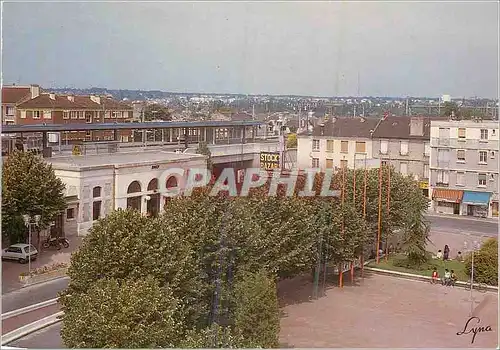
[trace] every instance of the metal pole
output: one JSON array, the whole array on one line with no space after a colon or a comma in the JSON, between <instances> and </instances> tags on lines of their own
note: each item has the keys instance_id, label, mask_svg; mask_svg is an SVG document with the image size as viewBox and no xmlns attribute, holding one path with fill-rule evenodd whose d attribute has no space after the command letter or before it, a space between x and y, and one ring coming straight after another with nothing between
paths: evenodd
<instances>
[{"instance_id":1,"label":"metal pole","mask_svg":"<svg viewBox=\"0 0 500 350\"><path fill-rule=\"evenodd\" d=\"M472 316L474 306L473 293L473 288L474 270L474 254L475 248L474 246L472 250L471 265L471 274L470 289L470 293L471 307L470 316Z\"/></svg>"},{"instance_id":2,"label":"metal pole","mask_svg":"<svg viewBox=\"0 0 500 350\"><path fill-rule=\"evenodd\" d=\"M30 254L28 256L28 260L29 276L31 273L31 233L32 235L31 228L31 223L28 223L29 233L29 240L28 238L29 250Z\"/></svg>"}]
</instances>

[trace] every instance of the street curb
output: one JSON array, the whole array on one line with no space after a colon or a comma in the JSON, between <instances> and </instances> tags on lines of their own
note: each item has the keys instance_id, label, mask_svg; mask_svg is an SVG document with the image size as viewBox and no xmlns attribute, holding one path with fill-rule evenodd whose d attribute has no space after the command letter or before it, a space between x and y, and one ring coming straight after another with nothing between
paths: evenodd
<instances>
[{"instance_id":1,"label":"street curb","mask_svg":"<svg viewBox=\"0 0 500 350\"><path fill-rule=\"evenodd\" d=\"M61 276L59 276L44 280L42 280L35 282L27 284L23 284L18 290L20 290L29 287L45 283L55 281L55 280L69 278L66 273L65 275Z\"/></svg>"},{"instance_id":2,"label":"street curb","mask_svg":"<svg viewBox=\"0 0 500 350\"><path fill-rule=\"evenodd\" d=\"M443 214L431 213L427 213L423 215L425 216L434 217L438 217L448 219L464 220L477 222L498 224L499 223L499 219L491 218L479 218L450 214L451 215Z\"/></svg>"},{"instance_id":3,"label":"street curb","mask_svg":"<svg viewBox=\"0 0 500 350\"><path fill-rule=\"evenodd\" d=\"M21 327L6 334L2 336L1 343L2 346L10 343L18 339L35 332L39 330L57 323L61 321L59 317L63 315L63 311L61 311L54 314L33 322L27 325Z\"/></svg>"},{"instance_id":4,"label":"street curb","mask_svg":"<svg viewBox=\"0 0 500 350\"><path fill-rule=\"evenodd\" d=\"M376 274L384 275L388 276L397 277L413 280L425 282L429 282L433 279L428 276L417 275L408 273L375 268L366 266L364 270L372 272ZM457 281L455 285L464 288L469 288L471 284L461 281ZM488 285L484 287L488 291L498 293L499 289L497 286L490 286ZM478 286L478 284L473 285L476 289Z\"/></svg>"},{"instance_id":5,"label":"street curb","mask_svg":"<svg viewBox=\"0 0 500 350\"><path fill-rule=\"evenodd\" d=\"M14 317L40 309L57 304L59 299L60 298L55 298L53 299L48 300L38 303L34 304L21 308L17 309L1 314L1 320L3 321L8 319Z\"/></svg>"}]
</instances>

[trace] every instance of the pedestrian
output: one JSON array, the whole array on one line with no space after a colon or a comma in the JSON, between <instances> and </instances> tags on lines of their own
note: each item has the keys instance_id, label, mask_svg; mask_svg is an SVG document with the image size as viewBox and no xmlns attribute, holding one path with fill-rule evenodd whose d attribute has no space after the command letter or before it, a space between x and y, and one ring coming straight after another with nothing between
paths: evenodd
<instances>
[{"instance_id":1,"label":"pedestrian","mask_svg":"<svg viewBox=\"0 0 500 350\"><path fill-rule=\"evenodd\" d=\"M448 246L449 245L445 245L443 253L443 260L449 260L449 256L450 250Z\"/></svg>"},{"instance_id":2,"label":"pedestrian","mask_svg":"<svg viewBox=\"0 0 500 350\"><path fill-rule=\"evenodd\" d=\"M461 251L460 250L457 254L456 259L457 261L462 262L464 261L463 258Z\"/></svg>"},{"instance_id":3,"label":"pedestrian","mask_svg":"<svg viewBox=\"0 0 500 350\"><path fill-rule=\"evenodd\" d=\"M436 284L438 282L439 276L438 272L436 267L434 267L432 274L432 278L431 282L432 284Z\"/></svg>"},{"instance_id":4,"label":"pedestrian","mask_svg":"<svg viewBox=\"0 0 500 350\"><path fill-rule=\"evenodd\" d=\"M454 271L455 270L451 270L450 283L451 286L454 286L456 281L457 281L457 277Z\"/></svg>"},{"instance_id":5,"label":"pedestrian","mask_svg":"<svg viewBox=\"0 0 500 350\"><path fill-rule=\"evenodd\" d=\"M443 258L443 254L441 250L438 250L437 254L436 255L436 259L441 259Z\"/></svg>"},{"instance_id":6,"label":"pedestrian","mask_svg":"<svg viewBox=\"0 0 500 350\"><path fill-rule=\"evenodd\" d=\"M447 269L445 269L444 279L443 284L447 286L451 285L450 284L451 278L451 274L449 270Z\"/></svg>"}]
</instances>

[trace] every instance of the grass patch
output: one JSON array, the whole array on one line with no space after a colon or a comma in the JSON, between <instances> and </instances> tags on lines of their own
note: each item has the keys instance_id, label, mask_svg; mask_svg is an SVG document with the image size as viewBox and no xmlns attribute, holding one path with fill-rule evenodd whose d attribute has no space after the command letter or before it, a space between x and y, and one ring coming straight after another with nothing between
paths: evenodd
<instances>
[{"instance_id":1,"label":"grass patch","mask_svg":"<svg viewBox=\"0 0 500 350\"><path fill-rule=\"evenodd\" d=\"M430 277L434 268L437 268L440 277L444 277L445 269L454 270L459 281L468 281L469 277L465 271L465 263L454 260L444 261L441 259L432 259L418 267L412 268L396 266L396 264L407 257L403 254L389 255L387 262L384 258L380 259L379 265L375 262L371 262L366 266L370 267L393 271L408 273Z\"/></svg>"}]
</instances>

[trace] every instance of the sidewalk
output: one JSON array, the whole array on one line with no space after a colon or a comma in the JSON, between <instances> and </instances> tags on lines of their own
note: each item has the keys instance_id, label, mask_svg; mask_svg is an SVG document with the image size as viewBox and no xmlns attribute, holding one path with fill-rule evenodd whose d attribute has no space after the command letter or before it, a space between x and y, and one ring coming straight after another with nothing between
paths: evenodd
<instances>
[{"instance_id":1,"label":"sidewalk","mask_svg":"<svg viewBox=\"0 0 500 350\"><path fill-rule=\"evenodd\" d=\"M472 221L485 222L494 223L498 223L500 219L496 218L483 218L468 216L449 214L445 214L435 213L427 211L428 212L424 215L426 216L439 217L450 219L465 220Z\"/></svg>"}]
</instances>

